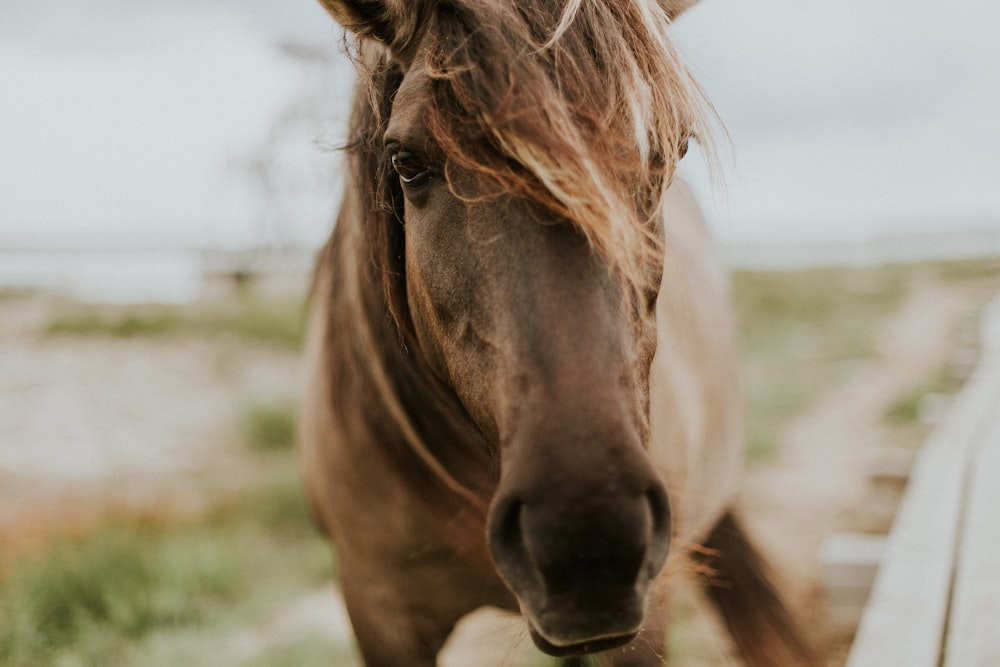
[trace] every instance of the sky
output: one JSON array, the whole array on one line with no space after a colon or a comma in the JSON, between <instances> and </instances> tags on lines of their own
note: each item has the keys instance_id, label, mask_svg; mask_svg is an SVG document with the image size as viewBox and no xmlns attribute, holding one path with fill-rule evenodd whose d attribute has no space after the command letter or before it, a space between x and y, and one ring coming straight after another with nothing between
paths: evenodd
<instances>
[{"instance_id":1,"label":"sky","mask_svg":"<svg viewBox=\"0 0 1000 667\"><path fill-rule=\"evenodd\" d=\"M980 0L960 0L945 4L923 0L843 0L835 3L812 0L706 0L677 22L679 43L733 138L721 207L714 216L722 233L737 239L762 242L849 240L893 234L1000 228L1000 53L1000 5Z\"/></svg>"},{"instance_id":2,"label":"sky","mask_svg":"<svg viewBox=\"0 0 1000 667\"><path fill-rule=\"evenodd\" d=\"M293 239L320 225L329 226L336 188L312 183L292 185L268 183L254 166L262 156L294 163L304 179L328 177L337 156L320 145L331 129L322 117L308 127L275 128L311 88L346 97L351 83L315 76L316 65L284 54L277 46L298 37L299 30L289 14L272 16L248 2L186 2L163 0L43 0L32 3L6 0L0 7L0 212L0 246L130 247L239 245L268 234L276 216L293 228L285 233ZM297 21L307 27L310 41L335 52L340 38L325 14L309 2L290 0L279 4L301 8ZM331 109L330 122L337 120L337 109Z\"/></svg>"},{"instance_id":3,"label":"sky","mask_svg":"<svg viewBox=\"0 0 1000 667\"><path fill-rule=\"evenodd\" d=\"M237 247L262 243L319 243L329 231L338 199L337 147L342 136L352 77L344 59L303 58L303 53L338 53L341 33L312 0L6 0L0 6L0 250L35 248ZM725 242L770 245L861 240L889 235L1000 229L1000 39L1000 3L960 0L945 5L927 0L704 0L673 26L676 43L715 106L726 131L718 133L722 173L710 178L696 154L684 159L684 173L700 193L709 219Z\"/></svg>"}]
</instances>

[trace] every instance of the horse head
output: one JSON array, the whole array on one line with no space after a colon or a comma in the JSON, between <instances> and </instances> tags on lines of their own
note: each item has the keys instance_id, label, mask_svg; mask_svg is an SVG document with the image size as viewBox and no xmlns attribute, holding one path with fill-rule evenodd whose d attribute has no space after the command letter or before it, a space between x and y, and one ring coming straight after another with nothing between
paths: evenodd
<instances>
[{"instance_id":1,"label":"horse head","mask_svg":"<svg viewBox=\"0 0 1000 667\"><path fill-rule=\"evenodd\" d=\"M670 19L692 2L602 0L591 2L464 0L322 0L332 15L380 52L368 65L382 74L366 100L375 121L357 143L373 166L370 187L385 221L386 252L375 259L385 279L386 303L405 343L456 396L499 465L499 481L488 510L487 543L498 572L517 599L537 646L556 656L589 652L628 643L642 627L650 586L665 562L672 531L667 491L645 453L649 432L649 371L656 345L655 307L663 266L660 200L699 118L698 99L664 34Z\"/></svg>"}]
</instances>

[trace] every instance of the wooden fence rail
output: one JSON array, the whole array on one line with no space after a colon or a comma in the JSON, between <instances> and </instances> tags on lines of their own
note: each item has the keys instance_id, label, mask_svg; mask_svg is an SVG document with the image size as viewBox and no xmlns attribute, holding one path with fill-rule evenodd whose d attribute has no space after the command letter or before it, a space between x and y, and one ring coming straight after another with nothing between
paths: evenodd
<instances>
[{"instance_id":1,"label":"wooden fence rail","mask_svg":"<svg viewBox=\"0 0 1000 667\"><path fill-rule=\"evenodd\" d=\"M981 324L981 356L975 370L947 413L921 449L885 547L878 573L847 662L847 667L1000 667L1000 298L988 307Z\"/></svg>"}]
</instances>

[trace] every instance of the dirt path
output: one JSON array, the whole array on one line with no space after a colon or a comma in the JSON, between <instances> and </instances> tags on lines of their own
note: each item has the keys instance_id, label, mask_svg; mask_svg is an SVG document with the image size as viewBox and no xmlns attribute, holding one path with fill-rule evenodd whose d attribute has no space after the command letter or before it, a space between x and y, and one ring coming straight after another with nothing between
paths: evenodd
<instances>
[{"instance_id":1,"label":"dirt path","mask_svg":"<svg viewBox=\"0 0 1000 667\"><path fill-rule=\"evenodd\" d=\"M51 309L47 299L39 297L0 302L0 530L6 546L80 528L108 513L164 512L171 515L195 512L214 498L238 488L243 479L233 435L234 425L242 406L271 394L293 396L299 375L298 362L289 355L261 355L240 344L197 339L155 338L112 340L104 338L62 338L43 335Z\"/></svg>"}]
</instances>

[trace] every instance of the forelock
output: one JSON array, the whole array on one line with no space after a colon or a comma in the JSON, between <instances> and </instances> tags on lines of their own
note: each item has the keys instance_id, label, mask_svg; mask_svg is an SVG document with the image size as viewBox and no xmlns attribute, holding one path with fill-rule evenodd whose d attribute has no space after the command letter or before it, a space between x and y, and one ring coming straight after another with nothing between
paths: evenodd
<instances>
[{"instance_id":1,"label":"forelock","mask_svg":"<svg viewBox=\"0 0 1000 667\"><path fill-rule=\"evenodd\" d=\"M527 198L553 215L576 224L608 259L638 287L652 278L647 265L661 260L656 220L660 198L686 139L692 134L705 135L703 97L667 38L669 19L655 0L568 0L564 2L499 0L440 0L427 26L422 51L432 83L427 126L451 163L481 176L487 192L508 193Z\"/></svg>"},{"instance_id":2,"label":"forelock","mask_svg":"<svg viewBox=\"0 0 1000 667\"><path fill-rule=\"evenodd\" d=\"M658 287L662 256L659 202L688 136L707 137L706 102L668 39L669 18L655 0L439 0L427 4L412 52L430 79L425 117L430 134L446 158L445 176L457 167L478 176L475 193L456 191L459 196L513 195L525 199L546 215L575 224L638 293ZM370 113L360 115L367 120L355 128L354 139L369 167L364 168L381 196L370 201L379 220L393 196L388 198L380 144L395 87L384 87L386 66L402 74L398 57L392 66L388 52L374 45L368 53L360 49L358 62L367 85Z\"/></svg>"}]
</instances>

